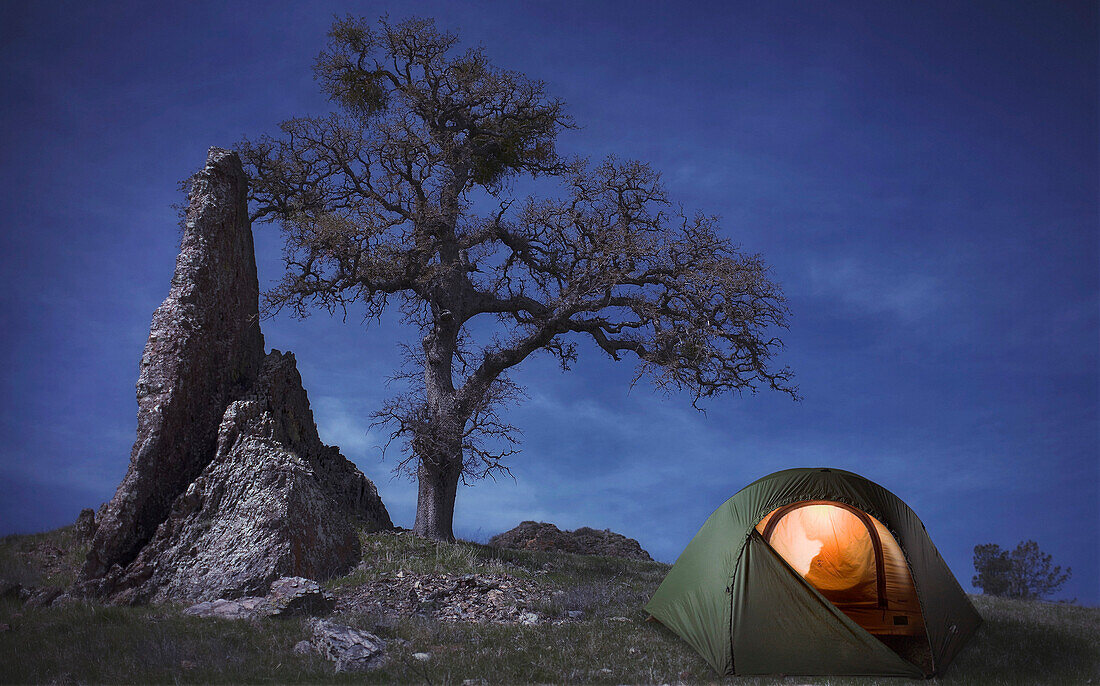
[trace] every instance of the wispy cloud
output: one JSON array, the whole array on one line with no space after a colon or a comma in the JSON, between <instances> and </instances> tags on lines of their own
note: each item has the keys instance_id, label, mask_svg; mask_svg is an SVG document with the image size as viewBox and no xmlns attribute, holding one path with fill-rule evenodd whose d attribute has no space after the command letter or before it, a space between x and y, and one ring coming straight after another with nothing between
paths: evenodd
<instances>
[{"instance_id":1,"label":"wispy cloud","mask_svg":"<svg viewBox=\"0 0 1100 686\"><path fill-rule=\"evenodd\" d=\"M930 274L906 270L892 265L887 261L870 262L853 257L829 258L814 257L808 260L805 273L810 297L841 303L849 308L877 315L890 315L905 323L913 323L926 317L942 305L942 289L938 279Z\"/></svg>"},{"instance_id":2,"label":"wispy cloud","mask_svg":"<svg viewBox=\"0 0 1100 686\"><path fill-rule=\"evenodd\" d=\"M364 403L354 400L332 396L321 396L310 400L320 436L324 443L338 446L344 455L356 461L377 461L382 457L381 452L386 440L386 435L371 428L371 419L368 411L363 407Z\"/></svg>"}]
</instances>

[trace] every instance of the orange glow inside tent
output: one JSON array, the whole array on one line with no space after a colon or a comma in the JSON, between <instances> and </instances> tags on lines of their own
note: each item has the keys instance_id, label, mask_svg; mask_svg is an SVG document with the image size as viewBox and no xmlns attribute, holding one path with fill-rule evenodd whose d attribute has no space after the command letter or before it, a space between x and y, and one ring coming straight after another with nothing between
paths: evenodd
<instances>
[{"instance_id":1,"label":"orange glow inside tent","mask_svg":"<svg viewBox=\"0 0 1100 686\"><path fill-rule=\"evenodd\" d=\"M775 509L762 519L756 528L777 553L811 585L838 608L870 633L880 636L915 636L923 633L922 613L910 571L899 545L886 527L872 516L848 505L827 501L801 501Z\"/></svg>"}]
</instances>

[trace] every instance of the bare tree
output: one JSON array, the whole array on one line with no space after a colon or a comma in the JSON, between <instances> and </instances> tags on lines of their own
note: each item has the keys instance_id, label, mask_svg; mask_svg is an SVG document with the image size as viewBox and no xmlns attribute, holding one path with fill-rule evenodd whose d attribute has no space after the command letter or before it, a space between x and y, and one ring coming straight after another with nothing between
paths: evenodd
<instances>
[{"instance_id":1,"label":"bare tree","mask_svg":"<svg viewBox=\"0 0 1100 686\"><path fill-rule=\"evenodd\" d=\"M576 357L575 342L588 339L615 360L631 356L658 387L690 391L695 402L728 391L769 387L795 396L788 369L771 369L772 356L783 344L770 331L785 328L787 311L783 295L760 256L745 254L719 235L716 217L686 213L668 201L657 174L647 164L609 159L598 165L560 157L555 144L560 131L574 127L561 101L548 96L543 82L494 67L479 48L458 52L456 35L439 31L431 19L411 19L396 23L349 18L336 21L315 67L316 76L339 110L329 116L296 118L281 124L281 134L243 141L238 147L251 177L254 219L279 221L286 237L286 276L266 297L269 313L287 307L303 318L316 305L333 312L361 302L368 318L379 318L393 299L423 337L410 349L412 389L386 404L375 416L393 426L393 438L404 439L419 481L416 534L451 541L456 489L461 480L505 470L516 436L497 411L520 393L506 373L538 350L553 354L566 369ZM515 199L515 178L540 177L556 181L556 195ZM489 322L492 333L474 341L471 322Z\"/></svg>"}]
</instances>

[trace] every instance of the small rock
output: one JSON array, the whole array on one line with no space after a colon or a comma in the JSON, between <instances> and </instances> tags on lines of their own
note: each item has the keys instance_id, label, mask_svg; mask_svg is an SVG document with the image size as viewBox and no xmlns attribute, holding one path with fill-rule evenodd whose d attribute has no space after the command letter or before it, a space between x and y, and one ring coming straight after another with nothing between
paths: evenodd
<instances>
[{"instance_id":1,"label":"small rock","mask_svg":"<svg viewBox=\"0 0 1100 686\"><path fill-rule=\"evenodd\" d=\"M626 617L620 616L613 616L608 619L608 621L623 622L627 622L631 621Z\"/></svg>"},{"instance_id":2,"label":"small rock","mask_svg":"<svg viewBox=\"0 0 1100 686\"><path fill-rule=\"evenodd\" d=\"M526 625L534 625L538 624L539 620L539 615L533 612L522 612L519 617L519 623Z\"/></svg>"},{"instance_id":3,"label":"small rock","mask_svg":"<svg viewBox=\"0 0 1100 686\"><path fill-rule=\"evenodd\" d=\"M364 631L322 620L315 620L313 624L313 644L322 655L335 663L336 671L360 671L376 668L384 662L384 642L376 636Z\"/></svg>"},{"instance_id":4,"label":"small rock","mask_svg":"<svg viewBox=\"0 0 1100 686\"><path fill-rule=\"evenodd\" d=\"M597 673L604 675L611 674L612 670L609 668L600 668Z\"/></svg>"},{"instance_id":5,"label":"small rock","mask_svg":"<svg viewBox=\"0 0 1100 686\"><path fill-rule=\"evenodd\" d=\"M429 661L431 658L431 654L424 652L417 652L413 653L412 657L417 660L423 662Z\"/></svg>"},{"instance_id":6,"label":"small rock","mask_svg":"<svg viewBox=\"0 0 1100 686\"><path fill-rule=\"evenodd\" d=\"M302 640L295 644L293 648L293 653L300 655L307 655L315 651L311 642L307 640Z\"/></svg>"},{"instance_id":7,"label":"small rock","mask_svg":"<svg viewBox=\"0 0 1100 686\"><path fill-rule=\"evenodd\" d=\"M565 613L569 619L578 620L582 618L584 614L584 612L580 610L570 610Z\"/></svg>"}]
</instances>

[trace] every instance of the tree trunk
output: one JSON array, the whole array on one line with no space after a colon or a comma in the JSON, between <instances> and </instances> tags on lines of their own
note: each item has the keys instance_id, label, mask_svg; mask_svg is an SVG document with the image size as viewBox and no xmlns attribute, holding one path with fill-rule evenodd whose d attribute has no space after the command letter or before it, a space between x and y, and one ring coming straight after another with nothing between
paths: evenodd
<instances>
[{"instance_id":1,"label":"tree trunk","mask_svg":"<svg viewBox=\"0 0 1100 686\"><path fill-rule=\"evenodd\" d=\"M418 499L414 533L425 538L442 541L454 542L453 517L457 489L463 466L462 434L465 421L456 417L455 396L452 373L452 363L457 343L459 326L450 308L433 303L434 324L432 330L423 340L425 359L424 379L426 408L429 418L426 426L418 430L419 435L413 437L413 449L418 455Z\"/></svg>"},{"instance_id":2,"label":"tree trunk","mask_svg":"<svg viewBox=\"0 0 1100 686\"><path fill-rule=\"evenodd\" d=\"M417 536L440 541L451 542L455 540L453 532L453 519L457 488L461 472L461 455L458 460L446 460L442 466L432 464L422 459L418 468L418 498L414 531Z\"/></svg>"}]
</instances>

